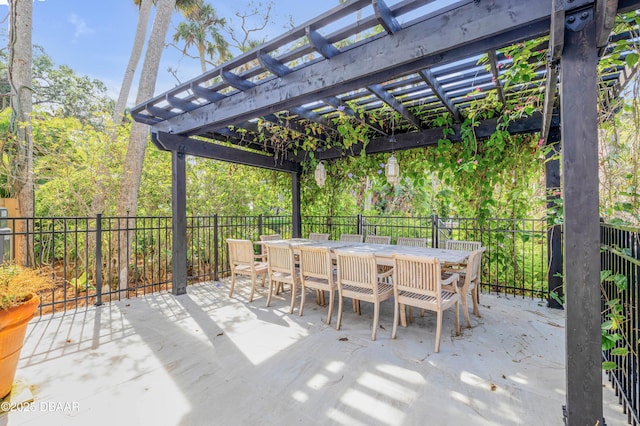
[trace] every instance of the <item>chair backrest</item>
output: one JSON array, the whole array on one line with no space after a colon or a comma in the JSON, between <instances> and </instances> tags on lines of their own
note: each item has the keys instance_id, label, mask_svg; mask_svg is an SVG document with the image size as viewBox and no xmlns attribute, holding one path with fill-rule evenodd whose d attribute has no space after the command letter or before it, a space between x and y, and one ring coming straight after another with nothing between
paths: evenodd
<instances>
[{"instance_id":1,"label":"chair backrest","mask_svg":"<svg viewBox=\"0 0 640 426\"><path fill-rule=\"evenodd\" d=\"M435 297L439 306L441 298L441 268L438 259L420 256L395 254L393 256L394 265L393 274L393 282L399 291L404 291L420 295L431 296Z\"/></svg>"},{"instance_id":2,"label":"chair backrest","mask_svg":"<svg viewBox=\"0 0 640 426\"><path fill-rule=\"evenodd\" d=\"M365 238L364 242L366 243L373 244L391 244L391 238L392 237L388 236L367 235Z\"/></svg>"},{"instance_id":3,"label":"chair backrest","mask_svg":"<svg viewBox=\"0 0 640 426\"><path fill-rule=\"evenodd\" d=\"M426 248L427 246L427 239L425 238L415 238L403 237L399 237L397 240L397 245L406 246L417 247L421 247Z\"/></svg>"},{"instance_id":4,"label":"chair backrest","mask_svg":"<svg viewBox=\"0 0 640 426\"><path fill-rule=\"evenodd\" d=\"M363 235L359 234L341 234L340 239L340 241L347 242L358 242L362 243L363 241Z\"/></svg>"},{"instance_id":5,"label":"chair backrest","mask_svg":"<svg viewBox=\"0 0 640 426\"><path fill-rule=\"evenodd\" d=\"M467 265L465 275L465 279L470 283L476 283L479 281L481 270L481 263L482 255L486 248L482 246L480 249L472 251L467 261Z\"/></svg>"},{"instance_id":6,"label":"chair backrest","mask_svg":"<svg viewBox=\"0 0 640 426\"><path fill-rule=\"evenodd\" d=\"M280 272L295 275L295 263L293 250L290 244L286 243L266 243L268 268L270 275L275 272Z\"/></svg>"},{"instance_id":7,"label":"chair backrest","mask_svg":"<svg viewBox=\"0 0 640 426\"><path fill-rule=\"evenodd\" d=\"M378 271L374 253L350 253L336 250L338 286L340 290L345 285L373 290L374 297L377 297L378 291Z\"/></svg>"},{"instance_id":8,"label":"chair backrest","mask_svg":"<svg viewBox=\"0 0 640 426\"><path fill-rule=\"evenodd\" d=\"M231 267L241 264L254 265L254 254L253 245L250 240L232 239L227 239L229 250L229 259Z\"/></svg>"},{"instance_id":9,"label":"chair backrest","mask_svg":"<svg viewBox=\"0 0 640 426\"><path fill-rule=\"evenodd\" d=\"M477 250L481 248L481 242L471 241L447 240L445 248L448 249L453 250L472 251Z\"/></svg>"},{"instance_id":10,"label":"chair backrest","mask_svg":"<svg viewBox=\"0 0 640 426\"><path fill-rule=\"evenodd\" d=\"M309 235L309 239L316 241L322 241L329 240L330 234L326 233L310 233Z\"/></svg>"},{"instance_id":11,"label":"chair backrest","mask_svg":"<svg viewBox=\"0 0 640 426\"><path fill-rule=\"evenodd\" d=\"M309 278L325 279L330 283L333 279L333 268L330 249L326 247L313 247L299 246L300 256L299 255L300 266L300 274L303 281Z\"/></svg>"},{"instance_id":12,"label":"chair backrest","mask_svg":"<svg viewBox=\"0 0 640 426\"><path fill-rule=\"evenodd\" d=\"M261 241L269 241L282 240L282 238L280 234L273 234L269 235L260 235L259 237Z\"/></svg>"}]
</instances>

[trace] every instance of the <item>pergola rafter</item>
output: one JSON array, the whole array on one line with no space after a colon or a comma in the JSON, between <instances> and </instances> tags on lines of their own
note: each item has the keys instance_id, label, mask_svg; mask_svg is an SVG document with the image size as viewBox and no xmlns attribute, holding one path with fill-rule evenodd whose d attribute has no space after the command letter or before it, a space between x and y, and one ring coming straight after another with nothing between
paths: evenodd
<instances>
[{"instance_id":1,"label":"pergola rafter","mask_svg":"<svg viewBox=\"0 0 640 426\"><path fill-rule=\"evenodd\" d=\"M178 295L186 291L186 248L185 155L194 155L284 171L292 175L293 236L300 236L300 166L309 156L293 152L292 141L284 141L282 149L260 143L265 130L254 124L259 117L295 131L292 138L313 136L318 142L315 158L330 160L360 153L362 146L357 144L347 151L325 145L337 137L333 122L341 112L352 115L367 125L369 140L367 154L434 145L442 136L442 130L427 127L435 117L448 111L459 124L474 101L494 93L504 108L544 92L542 113L510 123L509 132L540 132L546 142L562 148L562 176L559 161L551 159L546 166L548 186L563 187L564 225L564 250L560 250L560 232L550 233L549 283L558 286L555 274L563 271L567 289L566 307L567 349L567 424L594 424L602 420L600 309L597 155L597 102L598 88L609 97L618 96L635 70L614 64L597 77L597 58L607 54L615 14L640 9L640 0L462 0L438 3L427 0L400 0L390 5L381 0L352 0L186 83L133 108L133 119L150 125L155 145L172 153L174 233L173 291ZM500 52L517 43L548 37L550 42L540 41L540 49L548 49L547 61L525 83L504 87L501 78L513 63ZM396 122L388 121L379 126L367 116L387 105L402 117L391 145L388 135ZM488 120L480 122L475 133L489 135L496 124ZM305 135L303 120L317 124L321 134ZM219 139L243 147L221 146ZM246 128L240 139L234 128ZM631 35L618 34L613 37L632 39ZM479 65L486 54L488 66Z\"/></svg>"}]
</instances>

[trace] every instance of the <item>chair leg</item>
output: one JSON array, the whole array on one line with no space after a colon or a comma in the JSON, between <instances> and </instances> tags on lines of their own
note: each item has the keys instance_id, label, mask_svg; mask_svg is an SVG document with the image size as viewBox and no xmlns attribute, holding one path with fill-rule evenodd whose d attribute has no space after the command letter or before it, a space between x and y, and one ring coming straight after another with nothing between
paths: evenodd
<instances>
[{"instance_id":1,"label":"chair leg","mask_svg":"<svg viewBox=\"0 0 640 426\"><path fill-rule=\"evenodd\" d=\"M460 330L459 311L459 304L457 301L455 304L455 324L456 336L459 336L460 334Z\"/></svg>"},{"instance_id":2,"label":"chair leg","mask_svg":"<svg viewBox=\"0 0 640 426\"><path fill-rule=\"evenodd\" d=\"M342 294L339 294L338 299L338 314L336 326L336 330L340 330L341 321L343 306L343 298Z\"/></svg>"},{"instance_id":3,"label":"chair leg","mask_svg":"<svg viewBox=\"0 0 640 426\"><path fill-rule=\"evenodd\" d=\"M270 282L268 288L268 294L266 304L267 307L271 306L270 305L271 300L273 291L274 289L274 284L276 284L276 282L275 281L270 279Z\"/></svg>"},{"instance_id":4,"label":"chair leg","mask_svg":"<svg viewBox=\"0 0 640 426\"><path fill-rule=\"evenodd\" d=\"M461 298L463 314L467 324L467 328L471 328L470 318L469 315L467 305L467 295L465 294L466 295L461 295Z\"/></svg>"},{"instance_id":5,"label":"chair leg","mask_svg":"<svg viewBox=\"0 0 640 426\"><path fill-rule=\"evenodd\" d=\"M292 283L291 284L291 301L289 314L292 314L294 310L295 305L296 291L297 286L295 282Z\"/></svg>"},{"instance_id":6,"label":"chair leg","mask_svg":"<svg viewBox=\"0 0 640 426\"><path fill-rule=\"evenodd\" d=\"M439 348L441 333L443 312L441 310L437 311L437 328L436 333L435 352L439 352Z\"/></svg>"},{"instance_id":7,"label":"chair leg","mask_svg":"<svg viewBox=\"0 0 640 426\"><path fill-rule=\"evenodd\" d=\"M376 334L378 326L379 318L379 308L380 310L379 302L374 302L374 315L372 331L372 341L376 341Z\"/></svg>"},{"instance_id":8,"label":"chair leg","mask_svg":"<svg viewBox=\"0 0 640 426\"><path fill-rule=\"evenodd\" d=\"M236 275L233 271L232 274L232 279L231 286L229 294L229 297L232 297L233 291L235 286L236 276Z\"/></svg>"},{"instance_id":9,"label":"chair leg","mask_svg":"<svg viewBox=\"0 0 640 426\"><path fill-rule=\"evenodd\" d=\"M402 327L407 327L407 320L406 309L406 305L402 304L399 303L399 307L400 313L401 323ZM411 309L410 306L409 309Z\"/></svg>"},{"instance_id":10,"label":"chair leg","mask_svg":"<svg viewBox=\"0 0 640 426\"><path fill-rule=\"evenodd\" d=\"M252 283L251 287L251 291L250 298L249 302L252 302L253 300L255 290L257 281L255 275L252 275L251 278L251 283Z\"/></svg>"},{"instance_id":11,"label":"chair leg","mask_svg":"<svg viewBox=\"0 0 640 426\"><path fill-rule=\"evenodd\" d=\"M333 290L329 290L329 303L327 320L326 324L329 325L331 321L333 305L334 303L334 295L335 291ZM323 293L325 292L323 291L322 291Z\"/></svg>"},{"instance_id":12,"label":"chair leg","mask_svg":"<svg viewBox=\"0 0 640 426\"><path fill-rule=\"evenodd\" d=\"M392 339L396 338L397 327L399 319L400 307L400 305L397 300L394 299L394 318L392 332ZM404 309L404 307L401 308Z\"/></svg>"},{"instance_id":13,"label":"chair leg","mask_svg":"<svg viewBox=\"0 0 640 426\"><path fill-rule=\"evenodd\" d=\"M480 313L479 312L479 296L478 285L477 285L473 288L472 292L473 308L473 312L477 317L481 317Z\"/></svg>"},{"instance_id":14,"label":"chair leg","mask_svg":"<svg viewBox=\"0 0 640 426\"><path fill-rule=\"evenodd\" d=\"M301 299L299 311L299 316L302 316L303 314L303 310L305 301L305 297L306 289L301 283Z\"/></svg>"}]
</instances>

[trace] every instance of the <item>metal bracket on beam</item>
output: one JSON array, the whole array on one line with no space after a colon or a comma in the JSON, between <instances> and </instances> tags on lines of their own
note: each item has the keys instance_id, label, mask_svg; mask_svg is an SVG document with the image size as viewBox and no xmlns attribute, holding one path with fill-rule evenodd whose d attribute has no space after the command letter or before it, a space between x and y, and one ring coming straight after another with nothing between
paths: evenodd
<instances>
[{"instance_id":1,"label":"metal bracket on beam","mask_svg":"<svg viewBox=\"0 0 640 426\"><path fill-rule=\"evenodd\" d=\"M565 28L574 32L577 32L583 29L586 25L592 21L594 17L594 13L593 8L586 8L588 9L579 10L575 12L565 15Z\"/></svg>"}]
</instances>

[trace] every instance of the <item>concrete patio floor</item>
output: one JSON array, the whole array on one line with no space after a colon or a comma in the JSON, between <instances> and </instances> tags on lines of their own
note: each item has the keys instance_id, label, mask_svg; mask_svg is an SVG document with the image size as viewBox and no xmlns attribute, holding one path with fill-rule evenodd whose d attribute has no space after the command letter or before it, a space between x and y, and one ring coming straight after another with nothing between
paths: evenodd
<instances>
[{"instance_id":1,"label":"concrete patio floor","mask_svg":"<svg viewBox=\"0 0 640 426\"><path fill-rule=\"evenodd\" d=\"M361 317L353 313L348 302L340 332L334 329L336 313L329 327L322 322L327 310L315 304L315 296L308 296L304 316L288 315L288 293L274 299L270 308L265 307L265 289L261 289L253 303L248 303L247 283L240 280L233 298L228 298L228 282L189 285L187 295L177 297L163 293L42 317L31 322L16 378L19 384L31 388L35 402L0 417L0 425L221 425L250 424L271 425L306 424L375 425L562 425L562 406L565 402L564 311L547 309L544 302L489 295L481 295L481 319L471 315L473 327L454 338L453 309L445 314L440 352L434 354L435 314L427 313L405 329L399 328L397 340L391 340L393 303L384 301L377 341L370 341L372 307L364 303ZM627 424L609 386L605 387L605 417L608 425Z\"/></svg>"}]
</instances>

